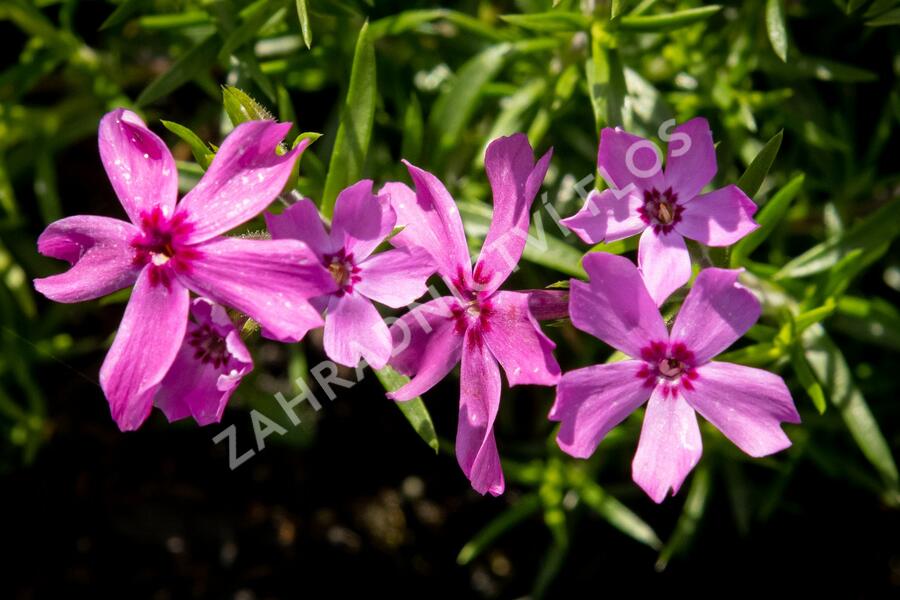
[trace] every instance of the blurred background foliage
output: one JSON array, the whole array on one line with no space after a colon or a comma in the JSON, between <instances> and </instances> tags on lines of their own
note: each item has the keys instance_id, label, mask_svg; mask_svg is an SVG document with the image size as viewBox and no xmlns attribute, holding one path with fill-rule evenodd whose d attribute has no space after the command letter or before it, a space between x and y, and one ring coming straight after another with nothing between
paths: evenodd
<instances>
[{"instance_id":1,"label":"blurred background foliage","mask_svg":"<svg viewBox=\"0 0 900 600\"><path fill-rule=\"evenodd\" d=\"M900 260L895 250L900 221L897 131L900 127L900 3L895 0L638 1L533 0L444 3L356 0L0 0L0 28L6 49L0 61L0 434L7 540L19 548L8 583L15 597L42 597L66 589L89 589L106 596L121 583L141 597L280 597L302 589L375 590L373 576L392 573L391 589L405 595L539 596L582 590L649 590L747 579L747 591L784 576L778 585L879 596L900 586L900 482L893 456L900 445L897 369L900 346ZM583 193L594 186L599 128L616 125L652 138L666 119L709 118L718 146L718 185L737 181L760 206L761 229L725 253L692 246L696 263L745 267L747 283L764 299L764 317L729 357L785 376L804 422L788 429L793 448L760 461L744 456L711 427L704 427L704 458L679 495L657 508L630 483L629 468L641 423L635 415L611 433L592 460L576 462L557 451L547 414L553 391L541 388L505 390L497 429L509 490L497 500L476 498L451 457L458 389L452 380L433 390L419 406L406 415L441 456L434 457L369 378L318 413L310 411L249 466L229 472L225 448L209 441L222 427L168 426L158 414L136 435L116 432L95 378L128 292L81 305L53 305L34 293L30 280L59 271L60 265L36 255L35 238L47 223L70 214L122 215L98 161L95 138L99 116L119 105L137 110L173 147L184 190L192 186L233 124L265 113L296 124L289 141L306 131L323 134L303 156L296 187L328 211L338 190L361 177L407 181L401 157L429 169L445 182L458 201L473 248L479 246L490 219L490 193L483 172L483 150L492 138L523 130L539 152L553 145L554 159L534 215L535 235L509 288L539 288L579 275L584 246L554 223L580 207ZM256 371L234 398L225 421L237 423L243 448L253 442L244 407L279 416L273 393L292 394L292 382L322 357L321 340L313 335L301 345L281 346L255 338ZM565 370L607 360L611 351L562 322L547 326ZM596 249L633 255L637 238Z\"/></svg>"}]
</instances>

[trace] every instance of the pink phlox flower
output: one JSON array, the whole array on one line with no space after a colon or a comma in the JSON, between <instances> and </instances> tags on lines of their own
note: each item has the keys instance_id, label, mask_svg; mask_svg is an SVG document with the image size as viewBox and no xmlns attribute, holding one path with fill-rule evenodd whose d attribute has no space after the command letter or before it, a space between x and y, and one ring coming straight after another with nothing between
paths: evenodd
<instances>
[{"instance_id":1,"label":"pink phlox flower","mask_svg":"<svg viewBox=\"0 0 900 600\"><path fill-rule=\"evenodd\" d=\"M670 137L664 171L655 144L617 128L602 129L598 155L598 169L610 188L600 192L592 191L580 212L561 221L585 242L591 244L621 240L642 232L639 242L638 264L652 298L659 306L675 290L689 281L691 274L691 263L684 237L689 238L709 246L729 246L759 227L753 219L757 206L735 184L703 194L699 193L713 178L717 170L715 150L708 122L703 118L695 118L676 127Z\"/></svg>"},{"instance_id":2,"label":"pink phlox flower","mask_svg":"<svg viewBox=\"0 0 900 600\"><path fill-rule=\"evenodd\" d=\"M253 369L252 359L234 324L224 308L206 298L200 297L192 300L190 312L192 318L188 323L184 339L174 361L159 387L154 398L154 405L162 410L170 422L192 416L199 425L206 425L220 421L227 402L244 377Z\"/></svg>"},{"instance_id":3,"label":"pink phlox flower","mask_svg":"<svg viewBox=\"0 0 900 600\"><path fill-rule=\"evenodd\" d=\"M99 216L73 216L51 223L37 240L40 254L68 261L72 267L62 274L35 280L35 289L57 302L83 302L134 285L123 319L100 372L100 383L110 404L112 416L122 430L135 430L147 417L161 383L180 350L188 322L189 290L247 314L261 324L265 335L283 341L298 341L309 329L322 325L322 319L307 299L333 290L335 282L303 242L241 239L221 235L258 215L281 192L305 143L280 156L275 152L291 124L262 121L243 122L225 139L208 170L194 188L177 203L178 175L173 157L166 146L135 113L120 108L104 116L98 129L101 161L130 222Z\"/></svg>"},{"instance_id":4,"label":"pink phlox flower","mask_svg":"<svg viewBox=\"0 0 900 600\"><path fill-rule=\"evenodd\" d=\"M546 173L551 151L535 163L533 151L524 134L495 139L486 149L485 168L492 189L494 205L493 218L480 255L473 269L458 208L443 184L432 174L406 162L416 192L401 183L385 184L403 229L391 241L402 248L422 248L429 252L455 295L437 298L408 312L390 328L396 350L390 365L413 379L388 397L402 402L428 391L461 362L460 399L456 452L459 465L479 493L502 494L505 485L493 430L500 403L501 384L498 363L502 365L510 386L522 384L555 385L561 372L552 352L555 345L543 334L529 308L529 294L498 290L520 260L526 242L531 206Z\"/></svg>"},{"instance_id":5,"label":"pink phlox flower","mask_svg":"<svg viewBox=\"0 0 900 600\"><path fill-rule=\"evenodd\" d=\"M373 300L393 308L405 307L425 293L427 280L436 270L430 255L420 248L396 249L373 254L374 250L391 234L397 219L388 194L373 195L371 180L363 180L343 190L336 200L331 229L327 231L312 200L304 199L292 205L279 215L266 213L267 226L274 239L300 239L308 245L335 281L336 290L313 300L315 306L325 310L324 345L326 354L337 363L352 367L362 358L375 369L382 369L390 358L392 343L388 327L373 304Z\"/></svg>"},{"instance_id":6,"label":"pink phlox flower","mask_svg":"<svg viewBox=\"0 0 900 600\"><path fill-rule=\"evenodd\" d=\"M701 415L744 452L758 458L787 448L791 443L780 427L780 422L799 423L800 419L783 378L761 369L711 360L739 339L760 317L760 305L756 298L736 281L740 271L712 268L701 270L669 331L637 268L627 258L604 253L591 253L583 260L590 282L571 281L570 312L573 325L626 354L630 359L569 371L561 377L549 419L562 423L556 441L565 452L580 458L590 457L606 434L647 401L642 431L632 466L633 480L658 504L670 490L675 494L702 454L702 444L695 412Z\"/></svg>"}]
</instances>

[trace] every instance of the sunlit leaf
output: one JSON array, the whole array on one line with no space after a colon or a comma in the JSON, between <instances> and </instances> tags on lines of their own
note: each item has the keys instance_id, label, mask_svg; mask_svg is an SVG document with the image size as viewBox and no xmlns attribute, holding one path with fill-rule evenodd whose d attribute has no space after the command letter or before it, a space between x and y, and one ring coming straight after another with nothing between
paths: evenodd
<instances>
[{"instance_id":1,"label":"sunlit leaf","mask_svg":"<svg viewBox=\"0 0 900 600\"><path fill-rule=\"evenodd\" d=\"M312 44L312 32L309 21L309 13L307 5L307 0L296 0L296 7L302 35L304 43L309 50Z\"/></svg>"},{"instance_id":2,"label":"sunlit leaf","mask_svg":"<svg viewBox=\"0 0 900 600\"><path fill-rule=\"evenodd\" d=\"M242 90L233 86L223 86L222 91L224 109L234 127L248 121L259 120L274 120L274 117L270 111L259 102Z\"/></svg>"},{"instance_id":3,"label":"sunlit leaf","mask_svg":"<svg viewBox=\"0 0 900 600\"><path fill-rule=\"evenodd\" d=\"M368 34L368 22L365 22L359 34L354 55L347 94L341 113L341 118L330 161L320 210L326 218L330 218L336 197L341 190L358 180L362 173L371 139L375 110L376 92L376 69L374 48L372 40Z\"/></svg>"},{"instance_id":4,"label":"sunlit leaf","mask_svg":"<svg viewBox=\"0 0 900 600\"><path fill-rule=\"evenodd\" d=\"M542 32L578 31L587 29L590 25L590 18L580 13L559 11L551 11L542 13L518 14L501 15L501 19L513 25L526 29Z\"/></svg>"},{"instance_id":5,"label":"sunlit leaf","mask_svg":"<svg viewBox=\"0 0 900 600\"><path fill-rule=\"evenodd\" d=\"M624 15L618 22L620 29L625 31L646 32L658 32L676 30L706 20L720 11L723 6L717 5L712 5L703 7L682 10L665 14L636 16L632 15Z\"/></svg>"},{"instance_id":6,"label":"sunlit leaf","mask_svg":"<svg viewBox=\"0 0 900 600\"><path fill-rule=\"evenodd\" d=\"M410 400L395 403L420 437L437 453L439 449L437 435L429 412L420 396ZM410 380L390 367L386 367L374 372L386 391L396 391Z\"/></svg>"},{"instance_id":7,"label":"sunlit leaf","mask_svg":"<svg viewBox=\"0 0 900 600\"><path fill-rule=\"evenodd\" d=\"M241 21L226 37L219 54L219 59L224 61L237 49L255 38L257 32L269 19L280 20L286 9L285 4L287 0L258 0L242 10L239 14Z\"/></svg>"},{"instance_id":8,"label":"sunlit leaf","mask_svg":"<svg viewBox=\"0 0 900 600\"><path fill-rule=\"evenodd\" d=\"M900 352L900 311L892 304L882 298L866 298L844 295L837 301L837 313L832 322L833 326L844 333L861 340L879 345Z\"/></svg>"},{"instance_id":9,"label":"sunlit leaf","mask_svg":"<svg viewBox=\"0 0 900 600\"><path fill-rule=\"evenodd\" d=\"M107 18L100 26L100 30L102 30L116 26L126 21L142 7L148 4L148 0L124 0Z\"/></svg>"},{"instance_id":10,"label":"sunlit leaf","mask_svg":"<svg viewBox=\"0 0 900 600\"><path fill-rule=\"evenodd\" d=\"M784 12L783 0L767 0L766 7L766 24L768 36L773 49L778 57L783 61L787 63L788 45L788 38Z\"/></svg>"},{"instance_id":11,"label":"sunlit leaf","mask_svg":"<svg viewBox=\"0 0 900 600\"><path fill-rule=\"evenodd\" d=\"M596 23L592 29L592 52L586 66L586 77L598 133L604 127L624 126L623 110L627 93L625 76L622 63L617 49L609 45L607 38L608 33Z\"/></svg>"},{"instance_id":12,"label":"sunlit leaf","mask_svg":"<svg viewBox=\"0 0 900 600\"><path fill-rule=\"evenodd\" d=\"M754 197L762 185L775 159L780 148L783 137L783 130L780 130L776 135L771 138L753 160L737 182L738 187L742 189L750 198Z\"/></svg>"},{"instance_id":13,"label":"sunlit leaf","mask_svg":"<svg viewBox=\"0 0 900 600\"><path fill-rule=\"evenodd\" d=\"M580 495L584 503L614 527L634 539L656 550L661 549L662 543L651 526L614 497L610 495L598 485L586 480L579 488Z\"/></svg>"},{"instance_id":14,"label":"sunlit leaf","mask_svg":"<svg viewBox=\"0 0 900 600\"><path fill-rule=\"evenodd\" d=\"M211 162L215 154L206 143L201 140L195 133L186 127L171 121L161 120L162 125L188 144L197 163L205 170Z\"/></svg>"},{"instance_id":15,"label":"sunlit leaf","mask_svg":"<svg viewBox=\"0 0 900 600\"><path fill-rule=\"evenodd\" d=\"M141 28L147 30L170 30L187 28L201 25L210 24L214 21L208 12L201 10L193 10L177 13L147 15L143 15L136 20Z\"/></svg>"},{"instance_id":16,"label":"sunlit leaf","mask_svg":"<svg viewBox=\"0 0 900 600\"><path fill-rule=\"evenodd\" d=\"M428 129L436 144L433 160L438 162L441 156L457 145L464 128L473 113L485 84L492 80L500 69L511 50L511 46L507 44L499 44L488 48L471 59L460 68L452 84L440 96L435 102L428 119Z\"/></svg>"},{"instance_id":17,"label":"sunlit leaf","mask_svg":"<svg viewBox=\"0 0 900 600\"><path fill-rule=\"evenodd\" d=\"M463 30L496 42L515 38L507 33L464 13L444 8L434 9L415 9L384 17L371 23L370 32L372 39L376 40L387 35L399 35L410 31L414 31L425 25L438 20L445 20L449 22Z\"/></svg>"},{"instance_id":18,"label":"sunlit leaf","mask_svg":"<svg viewBox=\"0 0 900 600\"><path fill-rule=\"evenodd\" d=\"M771 198L754 217L760 227L739 241L732 249L730 260L732 266L734 267L744 264L749 255L765 241L782 221L791 203L802 187L804 180L804 174L798 174L792 179Z\"/></svg>"},{"instance_id":19,"label":"sunlit leaf","mask_svg":"<svg viewBox=\"0 0 900 600\"><path fill-rule=\"evenodd\" d=\"M900 229L897 225L900 220L900 199L894 199L858 223L845 233L815 246L787 264L775 275L775 279L794 278L805 277L825 270L831 267L853 250L870 250L892 240L900 233Z\"/></svg>"},{"instance_id":20,"label":"sunlit leaf","mask_svg":"<svg viewBox=\"0 0 900 600\"><path fill-rule=\"evenodd\" d=\"M801 350L796 346L791 353L791 363L799 381L814 405L819 414L824 414L827 408L827 404L822 386L816 378Z\"/></svg>"}]
</instances>

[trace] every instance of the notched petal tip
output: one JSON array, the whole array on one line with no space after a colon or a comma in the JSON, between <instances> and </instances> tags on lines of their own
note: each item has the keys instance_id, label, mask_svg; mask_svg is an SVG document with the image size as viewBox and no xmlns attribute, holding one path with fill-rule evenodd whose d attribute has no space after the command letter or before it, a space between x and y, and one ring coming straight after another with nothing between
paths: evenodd
<instances>
[{"instance_id":1,"label":"notched petal tip","mask_svg":"<svg viewBox=\"0 0 900 600\"><path fill-rule=\"evenodd\" d=\"M101 161L114 191L132 223L139 224L143 213L159 208L165 215L172 215L177 198L177 171L173 157L163 141L133 112L121 108L104 115L100 121L98 132L98 144Z\"/></svg>"}]
</instances>

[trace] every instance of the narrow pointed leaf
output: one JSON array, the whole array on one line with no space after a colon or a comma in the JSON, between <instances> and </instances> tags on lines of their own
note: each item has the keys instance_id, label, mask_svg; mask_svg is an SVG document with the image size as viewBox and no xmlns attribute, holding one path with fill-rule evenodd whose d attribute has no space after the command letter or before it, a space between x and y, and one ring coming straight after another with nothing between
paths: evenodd
<instances>
[{"instance_id":1,"label":"narrow pointed leaf","mask_svg":"<svg viewBox=\"0 0 900 600\"><path fill-rule=\"evenodd\" d=\"M284 8L285 0L258 0L240 12L241 21L226 37L222 48L219 53L219 58L224 61L239 48L253 40L260 29L269 19L276 19Z\"/></svg>"},{"instance_id":2,"label":"narrow pointed leaf","mask_svg":"<svg viewBox=\"0 0 900 600\"><path fill-rule=\"evenodd\" d=\"M176 135L182 140L189 145L197 163L206 171L215 154L195 133L186 127L172 121L160 120L164 127Z\"/></svg>"},{"instance_id":3,"label":"narrow pointed leaf","mask_svg":"<svg viewBox=\"0 0 900 600\"><path fill-rule=\"evenodd\" d=\"M866 25L872 27L876 27L900 25L900 8L896 8L885 13L871 20L866 22Z\"/></svg>"},{"instance_id":4,"label":"narrow pointed leaf","mask_svg":"<svg viewBox=\"0 0 900 600\"><path fill-rule=\"evenodd\" d=\"M824 414L827 408L827 404L822 386L816 378L801 350L795 347L791 354L791 363L799 381L814 405L819 414Z\"/></svg>"},{"instance_id":5,"label":"narrow pointed leaf","mask_svg":"<svg viewBox=\"0 0 900 600\"><path fill-rule=\"evenodd\" d=\"M661 549L662 543L653 529L641 518L614 497L610 495L598 485L590 481L585 481L579 488L580 495L585 504L614 527L634 539L656 550Z\"/></svg>"},{"instance_id":6,"label":"narrow pointed leaf","mask_svg":"<svg viewBox=\"0 0 900 600\"><path fill-rule=\"evenodd\" d=\"M800 256L792 260L775 274L775 279L798 278L815 274L830 268L852 251L856 249L869 250L891 241L900 233L900 229L897 225L900 220L900 199L894 199L841 235L837 236L815 246Z\"/></svg>"},{"instance_id":7,"label":"narrow pointed leaf","mask_svg":"<svg viewBox=\"0 0 900 600\"><path fill-rule=\"evenodd\" d=\"M863 341L876 344L900 352L900 312L894 305L882 298L877 297L871 299L845 295L838 300L837 312L832 325L846 334Z\"/></svg>"},{"instance_id":8,"label":"narrow pointed leaf","mask_svg":"<svg viewBox=\"0 0 900 600\"><path fill-rule=\"evenodd\" d=\"M275 120L275 116L259 102L242 90L233 86L223 86L222 91L224 109L234 127L248 121L259 120Z\"/></svg>"},{"instance_id":9,"label":"narrow pointed leaf","mask_svg":"<svg viewBox=\"0 0 900 600\"><path fill-rule=\"evenodd\" d=\"M628 15L624 16L618 21L620 29L624 31L645 32L658 32L669 31L692 25L705 20L722 10L722 5L711 5L703 7L688 9L665 14L644 16L636 16Z\"/></svg>"},{"instance_id":10,"label":"narrow pointed leaf","mask_svg":"<svg viewBox=\"0 0 900 600\"><path fill-rule=\"evenodd\" d=\"M439 445L435 428L429 412L420 396L407 401L395 403L420 437L437 453L439 449ZM374 372L386 391L395 391L407 383L410 380L390 367L386 367Z\"/></svg>"},{"instance_id":11,"label":"narrow pointed leaf","mask_svg":"<svg viewBox=\"0 0 900 600\"><path fill-rule=\"evenodd\" d=\"M804 180L804 174L799 174L792 179L767 202L756 216L756 220L760 227L742 239L733 247L730 259L731 267L737 267L745 263L750 254L763 243L782 221L793 200L797 195L802 187Z\"/></svg>"},{"instance_id":12,"label":"narrow pointed leaf","mask_svg":"<svg viewBox=\"0 0 900 600\"><path fill-rule=\"evenodd\" d=\"M610 48L606 41L609 34L596 22L592 30L591 42L592 46L591 56L586 65L586 77L594 115L597 134L604 127L621 127L625 125L625 99L627 95L627 88L624 70L617 48Z\"/></svg>"},{"instance_id":13,"label":"narrow pointed leaf","mask_svg":"<svg viewBox=\"0 0 900 600\"><path fill-rule=\"evenodd\" d=\"M473 57L460 68L453 83L434 103L428 122L429 130L433 139L437 142L436 155L432 160L439 162L445 154L457 145L465 127L474 112L484 86L494 78L502 66L511 49L510 45L505 43L490 47Z\"/></svg>"},{"instance_id":14,"label":"narrow pointed leaf","mask_svg":"<svg viewBox=\"0 0 900 600\"><path fill-rule=\"evenodd\" d=\"M541 501L538 493L531 493L520 498L509 508L501 513L491 521L482 529L462 548L457 557L457 564L466 565L483 553L495 540L521 522L538 512L541 507Z\"/></svg>"},{"instance_id":15,"label":"narrow pointed leaf","mask_svg":"<svg viewBox=\"0 0 900 600\"><path fill-rule=\"evenodd\" d=\"M672 558L685 551L691 544L704 514L710 490L710 474L706 464L701 463L694 472L682 513L677 522L675 530L670 538L666 543L656 563L656 570L661 572L665 569Z\"/></svg>"},{"instance_id":16,"label":"narrow pointed leaf","mask_svg":"<svg viewBox=\"0 0 900 600\"><path fill-rule=\"evenodd\" d=\"M177 59L170 69L151 82L141 93L135 102L136 106L145 106L164 96L169 94L186 83L194 79L206 70L215 62L219 43L217 34L210 34L190 50Z\"/></svg>"},{"instance_id":17,"label":"narrow pointed leaf","mask_svg":"<svg viewBox=\"0 0 900 600\"><path fill-rule=\"evenodd\" d=\"M738 180L737 184L749 197L753 198L761 186L776 157L783 139L783 129L771 138L753 160L746 170Z\"/></svg>"},{"instance_id":18,"label":"narrow pointed leaf","mask_svg":"<svg viewBox=\"0 0 900 600\"><path fill-rule=\"evenodd\" d=\"M309 14L307 4L307 0L296 0L296 5L303 41L307 48L310 49L312 44L312 32L309 21Z\"/></svg>"},{"instance_id":19,"label":"narrow pointed leaf","mask_svg":"<svg viewBox=\"0 0 900 600\"><path fill-rule=\"evenodd\" d=\"M118 25L124 22L134 14L135 14L142 5L147 4L147 0L124 0L107 18L100 26L101 31Z\"/></svg>"},{"instance_id":20,"label":"narrow pointed leaf","mask_svg":"<svg viewBox=\"0 0 900 600\"><path fill-rule=\"evenodd\" d=\"M359 34L354 55L347 95L341 115L340 123L330 161L320 210L326 218L331 218L335 200L340 191L361 177L371 137L374 120L376 97L376 67L373 41L368 34L368 22L365 22Z\"/></svg>"},{"instance_id":21,"label":"narrow pointed leaf","mask_svg":"<svg viewBox=\"0 0 900 600\"><path fill-rule=\"evenodd\" d=\"M783 0L767 0L765 17L768 36L770 42L775 53L783 62L787 62L788 44L787 30L785 20Z\"/></svg>"},{"instance_id":22,"label":"narrow pointed leaf","mask_svg":"<svg viewBox=\"0 0 900 600\"><path fill-rule=\"evenodd\" d=\"M501 15L501 19L513 25L526 29L542 32L570 32L586 30L590 23L590 18L580 13L559 11L551 11L540 13Z\"/></svg>"},{"instance_id":23,"label":"narrow pointed leaf","mask_svg":"<svg viewBox=\"0 0 900 600\"><path fill-rule=\"evenodd\" d=\"M889 493L896 498L900 491L900 477L888 443L883 434L862 393L854 382L850 368L839 348L830 338L821 325L813 325L803 337L805 356L818 379L824 383L830 403L835 407L863 454L875 468L880 475Z\"/></svg>"}]
</instances>

